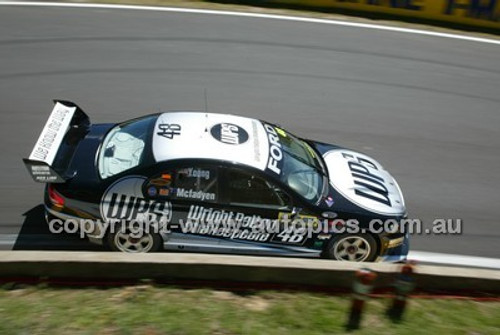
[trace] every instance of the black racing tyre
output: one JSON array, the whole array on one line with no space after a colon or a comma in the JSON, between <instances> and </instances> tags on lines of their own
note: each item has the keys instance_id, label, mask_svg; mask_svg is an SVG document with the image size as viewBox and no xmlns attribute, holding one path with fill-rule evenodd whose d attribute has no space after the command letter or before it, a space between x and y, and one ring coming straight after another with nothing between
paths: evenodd
<instances>
[{"instance_id":1,"label":"black racing tyre","mask_svg":"<svg viewBox=\"0 0 500 335\"><path fill-rule=\"evenodd\" d=\"M339 235L333 236L328 243L323 253L323 257L330 259L341 261L362 262L372 262L378 257L378 249L376 240L371 234L343 234Z\"/></svg>"},{"instance_id":2,"label":"black racing tyre","mask_svg":"<svg viewBox=\"0 0 500 335\"><path fill-rule=\"evenodd\" d=\"M162 249L163 241L162 237L157 232L149 231L145 231L138 233L136 229L131 229L131 226L127 225L118 226L112 231L107 234L107 244L112 251L116 251L132 253L138 253L155 252Z\"/></svg>"}]
</instances>

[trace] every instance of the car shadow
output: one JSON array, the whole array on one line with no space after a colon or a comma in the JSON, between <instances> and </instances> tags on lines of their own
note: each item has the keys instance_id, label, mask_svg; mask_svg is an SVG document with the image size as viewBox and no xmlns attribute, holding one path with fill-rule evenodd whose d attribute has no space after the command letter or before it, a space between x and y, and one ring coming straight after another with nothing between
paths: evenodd
<instances>
[{"instance_id":1,"label":"car shadow","mask_svg":"<svg viewBox=\"0 0 500 335\"><path fill-rule=\"evenodd\" d=\"M62 250L101 251L106 251L105 247L93 244L84 238L80 238L79 233L71 234L63 232L57 234L50 232L48 225L45 219L45 213L44 206L41 204L32 208L23 214L24 220L13 247L13 250Z\"/></svg>"}]
</instances>

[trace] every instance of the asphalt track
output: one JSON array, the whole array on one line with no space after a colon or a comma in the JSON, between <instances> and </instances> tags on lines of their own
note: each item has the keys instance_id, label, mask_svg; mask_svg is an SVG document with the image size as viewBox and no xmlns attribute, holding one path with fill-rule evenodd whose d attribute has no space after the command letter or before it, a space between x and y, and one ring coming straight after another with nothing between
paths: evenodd
<instances>
[{"instance_id":1,"label":"asphalt track","mask_svg":"<svg viewBox=\"0 0 500 335\"><path fill-rule=\"evenodd\" d=\"M102 9L85 9L0 6L0 139L3 147L0 156L0 249L95 249L73 237L47 235L41 208L42 186L32 182L21 161L30 151L52 107L52 98L73 100L86 110L94 123L117 121L160 110L204 109L204 89L208 91L209 112L233 113L277 122L298 135L345 146L362 151L378 159L398 180L404 192L411 217L422 219L428 229L436 218L463 219L463 233L459 235L414 235L411 249L500 258L499 188L500 184L500 49L498 45L398 32L259 18L180 13Z\"/></svg>"}]
</instances>

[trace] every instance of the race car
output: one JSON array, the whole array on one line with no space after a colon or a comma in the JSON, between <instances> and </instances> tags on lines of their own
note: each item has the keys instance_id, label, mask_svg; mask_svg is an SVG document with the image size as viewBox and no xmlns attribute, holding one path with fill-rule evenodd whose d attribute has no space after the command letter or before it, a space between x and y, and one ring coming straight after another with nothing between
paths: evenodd
<instances>
[{"instance_id":1,"label":"race car","mask_svg":"<svg viewBox=\"0 0 500 335\"><path fill-rule=\"evenodd\" d=\"M163 112L113 124L91 124L88 116L73 102L57 100L50 116L29 157L23 161L35 181L45 183L45 207L48 224L57 221L62 228L65 221L76 222L91 242L107 246L112 250L135 253L161 250L287 256L321 257L341 261L400 261L405 259L409 248L408 236L396 224L407 217L403 195L396 181L377 161L366 155L343 147L300 138L272 123L240 116L190 111ZM391 229L384 229L386 220L392 222Z\"/></svg>"}]
</instances>

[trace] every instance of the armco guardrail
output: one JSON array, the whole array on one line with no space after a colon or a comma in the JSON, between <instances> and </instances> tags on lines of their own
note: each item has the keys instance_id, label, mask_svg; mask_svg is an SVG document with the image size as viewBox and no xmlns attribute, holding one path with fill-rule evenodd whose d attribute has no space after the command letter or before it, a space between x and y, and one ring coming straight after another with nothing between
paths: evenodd
<instances>
[{"instance_id":1,"label":"armco guardrail","mask_svg":"<svg viewBox=\"0 0 500 335\"><path fill-rule=\"evenodd\" d=\"M27 251L0 251L0 278L4 281L10 278L53 278L115 280L145 279L179 281L187 280L194 281L216 281L242 283L286 285L343 289L350 289L355 272L365 266L378 273L376 285L381 288L391 286L399 271L399 264L334 262L327 260L288 258L236 256L204 254L160 253L152 254L129 254L105 252L59 252ZM427 266L421 265L416 268L415 278L418 289L425 291L443 290L448 291L474 291L500 293L500 271L491 270Z\"/></svg>"},{"instance_id":2,"label":"armco guardrail","mask_svg":"<svg viewBox=\"0 0 500 335\"><path fill-rule=\"evenodd\" d=\"M500 0L267 0L262 3L282 4L297 5L310 7L335 8L345 9L387 14L461 24L470 26L492 28L500 28Z\"/></svg>"}]
</instances>

